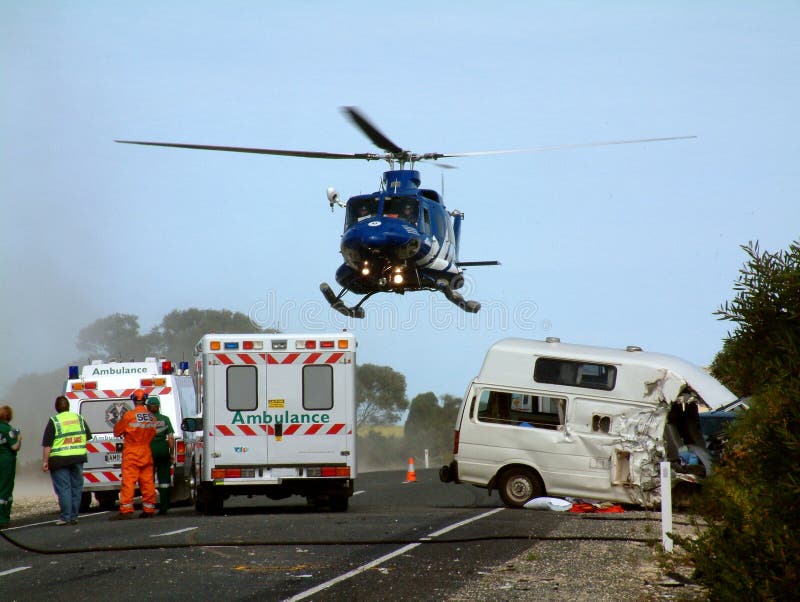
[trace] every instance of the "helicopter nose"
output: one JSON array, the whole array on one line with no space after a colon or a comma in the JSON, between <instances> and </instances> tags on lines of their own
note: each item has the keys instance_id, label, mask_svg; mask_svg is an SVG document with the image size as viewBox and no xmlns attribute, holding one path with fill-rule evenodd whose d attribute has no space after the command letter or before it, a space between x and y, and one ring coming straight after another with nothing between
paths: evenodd
<instances>
[{"instance_id":1,"label":"helicopter nose","mask_svg":"<svg viewBox=\"0 0 800 602\"><path fill-rule=\"evenodd\" d=\"M416 236L398 225L386 221L382 221L373 225L366 225L348 230L342 240L342 248L355 252L361 255L378 254L394 258L405 259L414 255L420 246Z\"/></svg>"}]
</instances>

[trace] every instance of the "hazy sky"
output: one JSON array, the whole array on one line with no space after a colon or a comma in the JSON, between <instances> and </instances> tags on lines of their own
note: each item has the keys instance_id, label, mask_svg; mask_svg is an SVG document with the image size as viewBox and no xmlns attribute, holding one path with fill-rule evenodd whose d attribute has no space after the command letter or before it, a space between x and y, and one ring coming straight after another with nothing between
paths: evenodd
<instances>
[{"instance_id":1,"label":"hazy sky","mask_svg":"<svg viewBox=\"0 0 800 602\"><path fill-rule=\"evenodd\" d=\"M78 355L73 345L80 327L114 312L136 314L145 333L171 310L194 307L239 310L265 325L291 331L353 330L359 339L359 361L390 365L407 375L409 397L427 391L461 395L493 341L508 336L559 336L562 341L620 347L631 343L707 365L731 326L712 314L727 299L746 256L739 246L753 239L775 252L797 238L800 212L796 163L800 152L800 5L796 2L402 2L129 2L3 0L0 4L0 202L4 226L0 244L1 318L0 392L22 373L47 371ZM376 296L366 304L366 320L350 320L330 310L318 290L320 281L334 282L343 212L330 213L324 190L334 185L343 197L375 190L385 164L301 159L119 145L115 138L356 153L377 149L339 113L342 105L358 105L395 143L418 152L460 152L694 134L698 140L451 160L457 171L420 164L424 185L443 190L447 207L465 212L461 260L499 259L503 266L469 269L467 296L483 302L484 310L472 317L433 293Z\"/></svg>"}]
</instances>

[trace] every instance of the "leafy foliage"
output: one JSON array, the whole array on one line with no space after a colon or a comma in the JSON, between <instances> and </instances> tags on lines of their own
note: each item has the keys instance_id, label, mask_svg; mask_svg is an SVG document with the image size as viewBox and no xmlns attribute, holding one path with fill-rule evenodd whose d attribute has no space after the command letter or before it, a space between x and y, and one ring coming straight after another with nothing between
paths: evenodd
<instances>
[{"instance_id":1,"label":"leafy foliage","mask_svg":"<svg viewBox=\"0 0 800 602\"><path fill-rule=\"evenodd\" d=\"M407 409L408 403L406 396L406 380L404 375L387 366L380 366L372 364L365 364L357 367L356 374L357 426L366 425L391 424L395 423L399 420L401 413Z\"/></svg>"},{"instance_id":2,"label":"leafy foliage","mask_svg":"<svg viewBox=\"0 0 800 602\"><path fill-rule=\"evenodd\" d=\"M164 316L157 331L160 338L160 351L163 356L178 361L185 359L191 359L195 345L202 336L210 332L219 333L261 333L278 332L273 329L261 329L255 326L247 315L240 312L233 312L229 310L218 310L190 308L186 310L175 310Z\"/></svg>"},{"instance_id":3,"label":"leafy foliage","mask_svg":"<svg viewBox=\"0 0 800 602\"><path fill-rule=\"evenodd\" d=\"M758 242L742 247L749 257L734 288L737 294L733 301L727 302L715 313L721 319L733 321L737 326L736 331L725 340L723 348L712 364L712 373L738 395L751 395L800 373L800 244L793 242L788 250L775 253L760 252Z\"/></svg>"},{"instance_id":4,"label":"leafy foliage","mask_svg":"<svg viewBox=\"0 0 800 602\"><path fill-rule=\"evenodd\" d=\"M705 483L700 509L710 526L694 541L680 539L679 543L688 549L694 559L698 575L710 589L712 599L783 600L795 599L797 585L800 581L800 540L797 536L800 507L800 481L797 470L800 459L800 405L797 398L800 384L800 246L794 242L786 252L760 253L757 244L743 247L750 257L735 287L736 298L722 307L716 314L737 324L737 329L728 338L713 364L713 373L739 394L753 394L749 409L738 417L731 430L722 463Z\"/></svg>"},{"instance_id":5,"label":"leafy foliage","mask_svg":"<svg viewBox=\"0 0 800 602\"><path fill-rule=\"evenodd\" d=\"M411 403L404 429L405 440L412 455L421 456L427 448L431 456L442 463L448 463L452 459L453 431L457 413L460 403L460 399L451 395L443 395L441 402L434 393L428 392L416 396Z\"/></svg>"},{"instance_id":6,"label":"leafy foliage","mask_svg":"<svg viewBox=\"0 0 800 602\"><path fill-rule=\"evenodd\" d=\"M140 327L137 315L115 313L98 320L83 328L79 333L76 345L78 349L87 353L93 358L109 358L113 357L123 361L130 358L139 359L143 358L146 353L153 351L152 346L159 342L148 340L139 334Z\"/></svg>"},{"instance_id":7,"label":"leafy foliage","mask_svg":"<svg viewBox=\"0 0 800 602\"><path fill-rule=\"evenodd\" d=\"M177 361L186 360L192 358L194 346L203 335L210 332L231 333L278 332L271 329L259 329L244 313L221 310L191 308L186 310L174 310L162 318L161 323L145 335L140 335L138 316L116 313L97 320L80 331L77 346L80 350L88 352L93 359L104 359L115 358L122 361L129 359L140 361L145 357L156 355Z\"/></svg>"}]
</instances>

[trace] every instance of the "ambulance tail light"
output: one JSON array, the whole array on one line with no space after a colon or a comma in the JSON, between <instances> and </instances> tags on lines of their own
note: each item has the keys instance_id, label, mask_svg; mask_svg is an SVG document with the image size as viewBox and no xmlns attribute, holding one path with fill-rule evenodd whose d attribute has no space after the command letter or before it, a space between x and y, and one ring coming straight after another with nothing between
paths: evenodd
<instances>
[{"instance_id":1,"label":"ambulance tail light","mask_svg":"<svg viewBox=\"0 0 800 602\"><path fill-rule=\"evenodd\" d=\"M299 350L304 349L309 350L316 349L317 345L316 340L296 340L295 348Z\"/></svg>"},{"instance_id":2,"label":"ambulance tail light","mask_svg":"<svg viewBox=\"0 0 800 602\"><path fill-rule=\"evenodd\" d=\"M346 339L340 339L342 340L338 340L338 348L341 349L348 349L349 345L349 341Z\"/></svg>"},{"instance_id":3,"label":"ambulance tail light","mask_svg":"<svg viewBox=\"0 0 800 602\"><path fill-rule=\"evenodd\" d=\"M80 391L84 390L84 383L82 382L74 382L76 383L72 383L71 387L72 391Z\"/></svg>"},{"instance_id":4,"label":"ambulance tail light","mask_svg":"<svg viewBox=\"0 0 800 602\"><path fill-rule=\"evenodd\" d=\"M330 466L314 467L307 468L306 473L308 477L339 477L350 478L350 467L344 466Z\"/></svg>"},{"instance_id":5,"label":"ambulance tail light","mask_svg":"<svg viewBox=\"0 0 800 602\"><path fill-rule=\"evenodd\" d=\"M324 349L331 349L335 347L335 342L333 341L321 341L320 343L320 347Z\"/></svg>"},{"instance_id":6,"label":"ambulance tail light","mask_svg":"<svg viewBox=\"0 0 800 602\"><path fill-rule=\"evenodd\" d=\"M84 389L87 390L96 390L97 388L97 382L95 381L91 381L89 382L85 382L84 385Z\"/></svg>"},{"instance_id":7,"label":"ambulance tail light","mask_svg":"<svg viewBox=\"0 0 800 602\"><path fill-rule=\"evenodd\" d=\"M142 378L144 379L140 379L140 386L143 387L150 387L154 386L154 382L153 378Z\"/></svg>"},{"instance_id":8,"label":"ambulance tail light","mask_svg":"<svg viewBox=\"0 0 800 602\"><path fill-rule=\"evenodd\" d=\"M459 445L460 434L460 430L455 430L454 435L453 455L458 453Z\"/></svg>"},{"instance_id":9,"label":"ambulance tail light","mask_svg":"<svg viewBox=\"0 0 800 602\"><path fill-rule=\"evenodd\" d=\"M166 377L161 376L163 377L155 377L153 378L153 382L154 386L166 386Z\"/></svg>"},{"instance_id":10,"label":"ambulance tail light","mask_svg":"<svg viewBox=\"0 0 800 602\"><path fill-rule=\"evenodd\" d=\"M174 373L174 367L171 361L165 360L161 362L161 373L165 375L169 375Z\"/></svg>"},{"instance_id":11,"label":"ambulance tail light","mask_svg":"<svg viewBox=\"0 0 800 602\"><path fill-rule=\"evenodd\" d=\"M241 469L233 468L219 468L215 469L212 469L211 473L212 479L236 478L241 476Z\"/></svg>"},{"instance_id":12,"label":"ambulance tail light","mask_svg":"<svg viewBox=\"0 0 800 602\"><path fill-rule=\"evenodd\" d=\"M179 464L185 464L185 443L182 439L176 442L176 462Z\"/></svg>"},{"instance_id":13,"label":"ambulance tail light","mask_svg":"<svg viewBox=\"0 0 800 602\"><path fill-rule=\"evenodd\" d=\"M77 366L69 366L68 369L68 379L72 380L80 378L79 377L79 367Z\"/></svg>"}]
</instances>

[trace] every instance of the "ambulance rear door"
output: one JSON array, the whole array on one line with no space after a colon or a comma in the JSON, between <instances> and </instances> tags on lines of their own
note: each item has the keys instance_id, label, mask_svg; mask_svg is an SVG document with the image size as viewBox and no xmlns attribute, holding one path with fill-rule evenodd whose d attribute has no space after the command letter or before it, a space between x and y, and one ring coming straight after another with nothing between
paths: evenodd
<instances>
[{"instance_id":1,"label":"ambulance rear door","mask_svg":"<svg viewBox=\"0 0 800 602\"><path fill-rule=\"evenodd\" d=\"M268 433L270 450L269 459L272 466L281 467L352 463L355 412L353 396L353 351L321 350L310 352L267 353L267 379L266 384Z\"/></svg>"},{"instance_id":2,"label":"ambulance rear door","mask_svg":"<svg viewBox=\"0 0 800 602\"><path fill-rule=\"evenodd\" d=\"M204 414L208 428L206 454L213 456L213 465L219 467L263 466L269 463L267 428L265 421L266 407L266 354L260 353L225 352L208 352L204 354L205 362L205 385L212 395L205 402Z\"/></svg>"}]
</instances>

